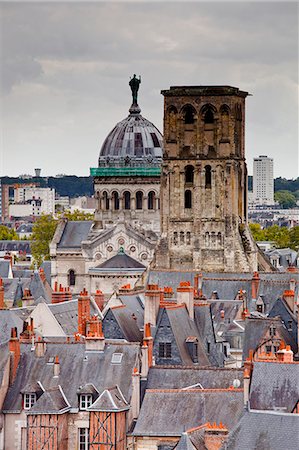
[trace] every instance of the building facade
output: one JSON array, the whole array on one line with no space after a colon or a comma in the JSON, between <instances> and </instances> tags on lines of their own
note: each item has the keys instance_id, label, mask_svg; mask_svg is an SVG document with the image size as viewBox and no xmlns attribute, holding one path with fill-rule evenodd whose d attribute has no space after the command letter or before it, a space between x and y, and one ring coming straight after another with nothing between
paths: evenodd
<instances>
[{"instance_id":1,"label":"building facade","mask_svg":"<svg viewBox=\"0 0 299 450\"><path fill-rule=\"evenodd\" d=\"M273 165L273 159L263 155L261 155L257 158L254 158L253 165L253 202L257 204L268 205L274 205L274 188Z\"/></svg>"},{"instance_id":2,"label":"building facade","mask_svg":"<svg viewBox=\"0 0 299 450\"><path fill-rule=\"evenodd\" d=\"M155 269L190 269L212 271L236 272L257 270L257 250L247 226L247 171L245 159L244 137L245 113L245 99L248 93L233 87L223 86L190 86L188 87L173 87L161 92L164 96L164 152L161 182L161 237L155 260Z\"/></svg>"}]
</instances>

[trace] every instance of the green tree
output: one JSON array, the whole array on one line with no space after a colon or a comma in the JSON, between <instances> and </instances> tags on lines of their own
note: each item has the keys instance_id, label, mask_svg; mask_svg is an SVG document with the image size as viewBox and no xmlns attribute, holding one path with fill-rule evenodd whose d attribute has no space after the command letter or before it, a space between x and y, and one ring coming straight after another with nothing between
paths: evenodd
<instances>
[{"instance_id":1,"label":"green tree","mask_svg":"<svg viewBox=\"0 0 299 450\"><path fill-rule=\"evenodd\" d=\"M17 240L19 239L18 235L15 231L15 230L9 228L3 225L0 225L0 240Z\"/></svg>"},{"instance_id":2,"label":"green tree","mask_svg":"<svg viewBox=\"0 0 299 450\"><path fill-rule=\"evenodd\" d=\"M31 240L32 240L31 247L32 255L34 261L39 267L44 260L49 260L50 256L49 245L54 235L57 225L57 221L50 215L43 215L38 218L33 227Z\"/></svg>"},{"instance_id":3,"label":"green tree","mask_svg":"<svg viewBox=\"0 0 299 450\"><path fill-rule=\"evenodd\" d=\"M285 190L281 190L281 191L276 192L274 196L275 200L276 201L277 201L282 208L292 208L296 206L296 198L294 194L289 191Z\"/></svg>"},{"instance_id":4,"label":"green tree","mask_svg":"<svg viewBox=\"0 0 299 450\"><path fill-rule=\"evenodd\" d=\"M266 240L265 237L265 231L262 229L260 224L256 223L250 223L249 226L251 233L255 241L261 241Z\"/></svg>"},{"instance_id":5,"label":"green tree","mask_svg":"<svg viewBox=\"0 0 299 450\"><path fill-rule=\"evenodd\" d=\"M289 233L290 235L290 248L295 249L293 250L299 251L299 226L294 226L296 227L291 228Z\"/></svg>"},{"instance_id":6,"label":"green tree","mask_svg":"<svg viewBox=\"0 0 299 450\"><path fill-rule=\"evenodd\" d=\"M94 214L92 213L86 213L82 211L76 209L74 212L67 211L62 214L62 216L70 221L76 221L93 220L94 218Z\"/></svg>"},{"instance_id":7,"label":"green tree","mask_svg":"<svg viewBox=\"0 0 299 450\"><path fill-rule=\"evenodd\" d=\"M265 234L265 240L270 241L274 241L276 247L279 248L284 248L289 247L290 243L290 236L289 229L286 227L281 227L277 225L272 225L274 226L269 227L264 230Z\"/></svg>"}]
</instances>

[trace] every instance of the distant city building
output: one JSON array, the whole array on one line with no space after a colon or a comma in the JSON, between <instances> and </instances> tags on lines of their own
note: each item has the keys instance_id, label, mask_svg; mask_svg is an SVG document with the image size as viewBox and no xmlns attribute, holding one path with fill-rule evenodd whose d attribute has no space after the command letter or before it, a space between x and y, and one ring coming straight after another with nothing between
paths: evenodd
<instances>
[{"instance_id":1,"label":"distant city building","mask_svg":"<svg viewBox=\"0 0 299 450\"><path fill-rule=\"evenodd\" d=\"M70 200L69 196L62 196L56 195L55 202L56 211L57 210L62 210L69 209L70 205Z\"/></svg>"},{"instance_id":2,"label":"distant city building","mask_svg":"<svg viewBox=\"0 0 299 450\"><path fill-rule=\"evenodd\" d=\"M262 155L257 158L254 158L253 169L253 202L258 204L273 205L274 203L274 189L273 166L273 159L263 155Z\"/></svg>"},{"instance_id":3,"label":"distant city building","mask_svg":"<svg viewBox=\"0 0 299 450\"><path fill-rule=\"evenodd\" d=\"M33 169L35 170L35 177L40 177L41 175L41 168L37 168Z\"/></svg>"},{"instance_id":4,"label":"distant city building","mask_svg":"<svg viewBox=\"0 0 299 450\"><path fill-rule=\"evenodd\" d=\"M24 186L14 188L14 203L9 206L9 217L18 217L39 216L42 214L53 214L55 210L55 189L49 188L30 187Z\"/></svg>"}]
</instances>

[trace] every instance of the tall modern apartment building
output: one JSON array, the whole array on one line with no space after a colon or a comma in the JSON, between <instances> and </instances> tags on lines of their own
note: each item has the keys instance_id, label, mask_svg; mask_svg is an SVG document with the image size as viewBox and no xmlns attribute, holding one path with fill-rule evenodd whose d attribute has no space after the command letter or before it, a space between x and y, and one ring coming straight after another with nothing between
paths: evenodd
<instances>
[{"instance_id":1,"label":"tall modern apartment building","mask_svg":"<svg viewBox=\"0 0 299 450\"><path fill-rule=\"evenodd\" d=\"M257 158L254 158L253 169L253 199L254 203L269 205L274 205L274 188L273 165L273 159L268 157L264 155L262 155Z\"/></svg>"}]
</instances>

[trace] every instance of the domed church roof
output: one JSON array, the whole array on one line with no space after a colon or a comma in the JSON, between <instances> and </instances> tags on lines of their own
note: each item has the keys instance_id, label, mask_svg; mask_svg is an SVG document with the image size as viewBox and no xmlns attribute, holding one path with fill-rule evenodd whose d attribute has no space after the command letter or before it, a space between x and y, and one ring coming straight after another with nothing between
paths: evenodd
<instances>
[{"instance_id":1,"label":"domed church roof","mask_svg":"<svg viewBox=\"0 0 299 450\"><path fill-rule=\"evenodd\" d=\"M99 166L107 165L116 166L121 165L136 166L152 164L161 164L162 158L162 153L163 137L157 128L149 121L141 115L141 110L137 102L137 93L141 80L134 75L130 82L133 98L133 102L130 108L128 117L119 122L108 135L104 142L100 151L99 160Z\"/></svg>"}]
</instances>

